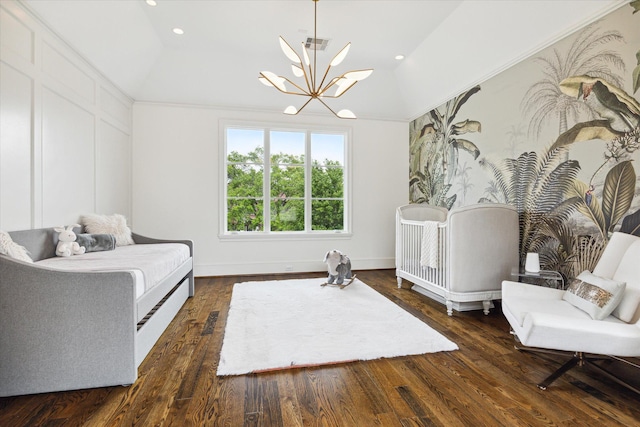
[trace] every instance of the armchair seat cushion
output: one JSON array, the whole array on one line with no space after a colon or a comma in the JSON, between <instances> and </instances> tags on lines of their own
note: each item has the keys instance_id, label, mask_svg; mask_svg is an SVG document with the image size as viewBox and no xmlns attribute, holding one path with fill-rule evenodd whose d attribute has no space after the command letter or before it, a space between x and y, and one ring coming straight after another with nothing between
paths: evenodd
<instances>
[{"instance_id":1,"label":"armchair seat cushion","mask_svg":"<svg viewBox=\"0 0 640 427\"><path fill-rule=\"evenodd\" d=\"M551 300L533 299L517 298L510 301L507 308L520 326L524 325L526 316L530 313L536 313L552 315L565 316L577 319L590 319L589 315L584 311L570 304L563 300Z\"/></svg>"}]
</instances>

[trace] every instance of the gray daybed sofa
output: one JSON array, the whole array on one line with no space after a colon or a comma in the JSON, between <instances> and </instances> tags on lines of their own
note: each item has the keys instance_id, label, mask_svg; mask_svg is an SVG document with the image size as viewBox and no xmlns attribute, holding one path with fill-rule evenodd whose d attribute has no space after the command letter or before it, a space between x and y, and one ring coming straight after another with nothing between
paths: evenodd
<instances>
[{"instance_id":1,"label":"gray daybed sofa","mask_svg":"<svg viewBox=\"0 0 640 427\"><path fill-rule=\"evenodd\" d=\"M10 232L13 241L29 250L34 264L0 255L0 396L7 396L130 384L136 381L138 367L187 299L194 295L193 264L193 243L189 240L159 240L132 234L134 245L116 247L115 250L56 258L57 233L51 228Z\"/></svg>"}]
</instances>

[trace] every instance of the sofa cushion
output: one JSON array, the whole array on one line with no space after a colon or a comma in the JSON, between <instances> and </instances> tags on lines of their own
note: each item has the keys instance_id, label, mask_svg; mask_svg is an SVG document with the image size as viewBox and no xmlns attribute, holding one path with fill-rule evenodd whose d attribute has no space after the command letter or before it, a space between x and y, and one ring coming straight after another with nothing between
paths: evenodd
<instances>
[{"instance_id":1,"label":"sofa cushion","mask_svg":"<svg viewBox=\"0 0 640 427\"><path fill-rule=\"evenodd\" d=\"M120 246L131 245L135 243L132 237L131 229L127 226L125 216L118 214L111 215L89 214L81 215L81 222L87 232L93 234L110 234L115 236L116 242L116 246Z\"/></svg>"},{"instance_id":2,"label":"sofa cushion","mask_svg":"<svg viewBox=\"0 0 640 427\"><path fill-rule=\"evenodd\" d=\"M68 257L59 257L44 259L35 264L61 270L78 271L102 271L109 270L130 271L141 270L144 278L144 292L154 287L186 261L190 256L189 246L179 243L162 243L158 244L150 244L130 245L119 247L112 251L94 252Z\"/></svg>"},{"instance_id":3,"label":"sofa cushion","mask_svg":"<svg viewBox=\"0 0 640 427\"><path fill-rule=\"evenodd\" d=\"M584 271L570 283L563 297L564 300L586 312L595 320L601 320L609 316L618 305L623 297L626 283L604 278L594 275L588 271Z\"/></svg>"}]
</instances>

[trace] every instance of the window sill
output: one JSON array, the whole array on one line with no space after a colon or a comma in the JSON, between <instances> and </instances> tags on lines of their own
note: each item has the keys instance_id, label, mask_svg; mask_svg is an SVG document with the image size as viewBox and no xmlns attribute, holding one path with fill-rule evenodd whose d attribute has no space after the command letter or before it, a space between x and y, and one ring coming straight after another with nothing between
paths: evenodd
<instances>
[{"instance_id":1,"label":"window sill","mask_svg":"<svg viewBox=\"0 0 640 427\"><path fill-rule=\"evenodd\" d=\"M221 241L267 241L271 240L280 241L323 240L349 239L352 237L352 233L342 231L338 232L237 232L222 234L218 236Z\"/></svg>"}]
</instances>

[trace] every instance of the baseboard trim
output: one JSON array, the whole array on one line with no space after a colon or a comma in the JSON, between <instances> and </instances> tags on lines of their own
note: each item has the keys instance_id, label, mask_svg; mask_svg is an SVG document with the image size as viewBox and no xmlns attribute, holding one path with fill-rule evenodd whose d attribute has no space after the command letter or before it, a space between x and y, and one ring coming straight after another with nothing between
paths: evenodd
<instances>
[{"instance_id":1,"label":"baseboard trim","mask_svg":"<svg viewBox=\"0 0 640 427\"><path fill-rule=\"evenodd\" d=\"M323 263L315 260L313 261L299 261L255 262L247 261L243 263L215 264L196 264L194 267L194 276L199 277L242 275L267 274L305 273L310 272L326 272L328 267ZM395 258L363 259L357 259L351 258L353 272L356 274L358 269L364 270L387 269L395 268Z\"/></svg>"}]
</instances>

